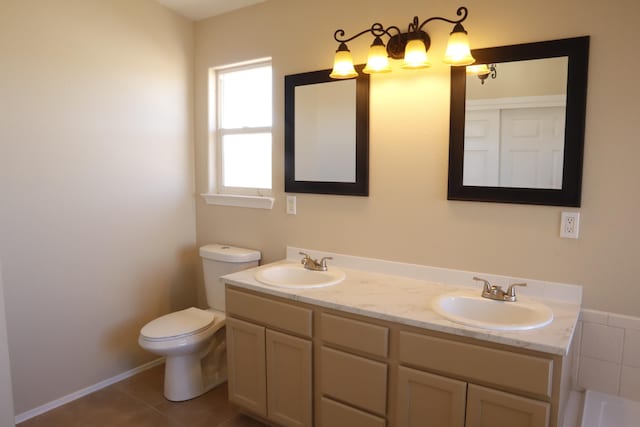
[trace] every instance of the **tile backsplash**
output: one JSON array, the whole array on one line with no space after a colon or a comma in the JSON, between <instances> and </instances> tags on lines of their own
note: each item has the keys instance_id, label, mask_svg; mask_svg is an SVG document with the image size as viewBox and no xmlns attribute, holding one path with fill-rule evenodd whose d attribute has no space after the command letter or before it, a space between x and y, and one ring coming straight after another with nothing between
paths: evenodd
<instances>
[{"instance_id":1,"label":"tile backsplash","mask_svg":"<svg viewBox=\"0 0 640 427\"><path fill-rule=\"evenodd\" d=\"M589 389L640 401L640 318L592 310L583 309L576 331L577 359L577 388L582 389Z\"/></svg>"}]
</instances>

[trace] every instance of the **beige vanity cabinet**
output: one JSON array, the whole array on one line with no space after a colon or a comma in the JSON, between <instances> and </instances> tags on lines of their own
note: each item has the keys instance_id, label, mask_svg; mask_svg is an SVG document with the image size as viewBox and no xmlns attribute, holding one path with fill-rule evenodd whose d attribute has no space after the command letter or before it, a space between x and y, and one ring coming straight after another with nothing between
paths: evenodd
<instances>
[{"instance_id":1,"label":"beige vanity cabinet","mask_svg":"<svg viewBox=\"0 0 640 427\"><path fill-rule=\"evenodd\" d=\"M553 358L519 353L407 331L399 331L399 364L415 366L418 370L401 365L398 369L398 394L397 413L398 427L436 426L449 427L491 427L498 426L521 427L548 427L551 413L550 399L557 397L554 387ZM514 392L500 391L492 387L507 389ZM432 372L442 372L447 376L436 375ZM474 382L493 386L487 387L478 385ZM425 372L420 367L431 372Z\"/></svg>"},{"instance_id":2,"label":"beige vanity cabinet","mask_svg":"<svg viewBox=\"0 0 640 427\"><path fill-rule=\"evenodd\" d=\"M312 371L311 310L264 298L260 296L227 288L226 296L227 316L226 330L227 347L229 400L252 413L278 425L296 427L312 426Z\"/></svg>"},{"instance_id":3,"label":"beige vanity cabinet","mask_svg":"<svg viewBox=\"0 0 640 427\"><path fill-rule=\"evenodd\" d=\"M448 334L272 296L227 285L227 334L229 377L229 400L278 426L353 427L559 427L562 421L563 403L568 392L569 357Z\"/></svg>"}]
</instances>

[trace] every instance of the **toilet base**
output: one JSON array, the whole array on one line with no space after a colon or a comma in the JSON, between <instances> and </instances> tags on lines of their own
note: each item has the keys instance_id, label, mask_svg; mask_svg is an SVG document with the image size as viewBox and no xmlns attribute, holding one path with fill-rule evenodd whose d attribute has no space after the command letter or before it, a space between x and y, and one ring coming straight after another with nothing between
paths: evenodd
<instances>
[{"instance_id":1,"label":"toilet base","mask_svg":"<svg viewBox=\"0 0 640 427\"><path fill-rule=\"evenodd\" d=\"M226 344L224 338L224 332L220 331L214 336L210 345L206 351L195 354L175 356L167 356L165 363L164 395L167 400L178 402L192 399L201 395L227 381L226 358Z\"/></svg>"},{"instance_id":2,"label":"toilet base","mask_svg":"<svg viewBox=\"0 0 640 427\"><path fill-rule=\"evenodd\" d=\"M201 394L203 389L203 381L200 362L197 355L187 355L183 356L166 357L165 367L164 394L167 399L173 401L182 401L190 399Z\"/></svg>"}]
</instances>

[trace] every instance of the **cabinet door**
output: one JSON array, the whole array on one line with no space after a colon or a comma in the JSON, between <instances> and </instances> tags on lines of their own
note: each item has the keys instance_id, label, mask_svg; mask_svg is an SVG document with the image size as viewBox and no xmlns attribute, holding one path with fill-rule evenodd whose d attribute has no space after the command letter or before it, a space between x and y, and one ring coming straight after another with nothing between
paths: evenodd
<instances>
[{"instance_id":1,"label":"cabinet door","mask_svg":"<svg viewBox=\"0 0 640 427\"><path fill-rule=\"evenodd\" d=\"M526 398L470 384L468 388L467 403L467 414L466 427L493 427L498 426L521 427L548 427L550 407L549 403Z\"/></svg>"},{"instance_id":2,"label":"cabinet door","mask_svg":"<svg viewBox=\"0 0 640 427\"><path fill-rule=\"evenodd\" d=\"M464 427L465 413L465 402L467 383L404 367L398 367L398 376L397 427Z\"/></svg>"},{"instance_id":3,"label":"cabinet door","mask_svg":"<svg viewBox=\"0 0 640 427\"><path fill-rule=\"evenodd\" d=\"M268 418L280 425L290 427L312 426L312 343L308 340L294 337L267 329L266 334L268 413Z\"/></svg>"},{"instance_id":4,"label":"cabinet door","mask_svg":"<svg viewBox=\"0 0 640 427\"><path fill-rule=\"evenodd\" d=\"M229 400L261 416L266 417L267 413L265 350L265 328L261 326L231 318L226 318L227 359L228 379L228 392Z\"/></svg>"}]
</instances>

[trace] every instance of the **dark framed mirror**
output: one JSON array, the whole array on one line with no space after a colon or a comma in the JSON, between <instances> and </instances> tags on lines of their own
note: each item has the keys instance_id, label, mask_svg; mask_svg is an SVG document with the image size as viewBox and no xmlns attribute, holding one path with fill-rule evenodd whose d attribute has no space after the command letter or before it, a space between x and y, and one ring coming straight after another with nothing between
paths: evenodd
<instances>
[{"instance_id":1,"label":"dark framed mirror","mask_svg":"<svg viewBox=\"0 0 640 427\"><path fill-rule=\"evenodd\" d=\"M488 70L480 74L468 73L467 67L451 67L450 130L448 200L459 200L580 207L581 197L589 42L589 36L573 38L471 50L477 64L487 64Z\"/></svg>"},{"instance_id":2,"label":"dark framed mirror","mask_svg":"<svg viewBox=\"0 0 640 427\"><path fill-rule=\"evenodd\" d=\"M369 174L369 74L360 73L357 78L345 80L334 80L329 77L331 70L323 70L285 76L285 192L368 196ZM362 71L363 65L355 67Z\"/></svg>"}]
</instances>

